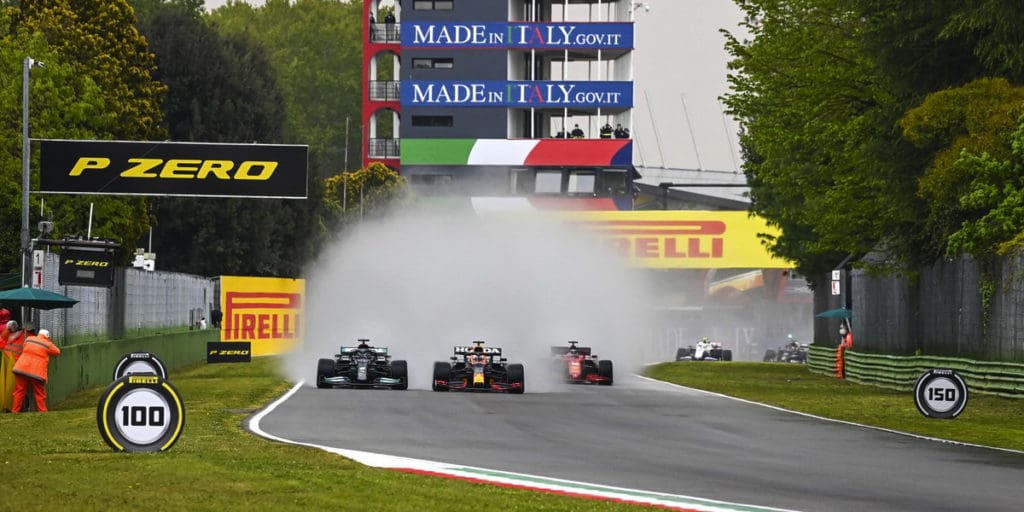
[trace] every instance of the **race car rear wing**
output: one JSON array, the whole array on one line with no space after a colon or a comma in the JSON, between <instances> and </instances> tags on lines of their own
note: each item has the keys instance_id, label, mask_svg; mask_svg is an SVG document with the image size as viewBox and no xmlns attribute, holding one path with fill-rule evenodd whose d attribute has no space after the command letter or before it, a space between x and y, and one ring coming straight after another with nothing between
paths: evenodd
<instances>
[{"instance_id":1,"label":"race car rear wing","mask_svg":"<svg viewBox=\"0 0 1024 512\"><path fill-rule=\"evenodd\" d=\"M568 353L571 347L561 346L551 346L551 355L563 355ZM581 347L577 346L576 349L578 353L582 355L587 356L591 355L591 347Z\"/></svg>"},{"instance_id":2,"label":"race car rear wing","mask_svg":"<svg viewBox=\"0 0 1024 512\"><path fill-rule=\"evenodd\" d=\"M370 347L369 350L377 355L388 355L388 347ZM347 347L343 346L339 348L341 353L346 355L354 353L360 350L358 347Z\"/></svg>"},{"instance_id":3,"label":"race car rear wing","mask_svg":"<svg viewBox=\"0 0 1024 512\"><path fill-rule=\"evenodd\" d=\"M475 347L465 346L454 346L454 355L468 355L473 353ZM483 354L491 356L501 356L501 348L495 347L483 347Z\"/></svg>"}]
</instances>

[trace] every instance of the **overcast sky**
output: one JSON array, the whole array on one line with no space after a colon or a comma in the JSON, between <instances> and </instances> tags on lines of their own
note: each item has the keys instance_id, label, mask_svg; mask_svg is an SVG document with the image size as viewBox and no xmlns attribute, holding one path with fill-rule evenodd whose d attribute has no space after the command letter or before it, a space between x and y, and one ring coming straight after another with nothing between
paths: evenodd
<instances>
[{"instance_id":1,"label":"overcast sky","mask_svg":"<svg viewBox=\"0 0 1024 512\"><path fill-rule=\"evenodd\" d=\"M634 136L636 143L634 162L637 166L732 171L738 170L739 150L737 140L738 125L724 116L718 98L728 91L726 64L728 60L720 28L737 34L742 13L732 0L645 0L651 10L638 9L636 15L636 50L634 54ZM206 7L211 10L225 4L228 0L206 0ZM263 0L247 0L254 5L261 5Z\"/></svg>"}]
</instances>

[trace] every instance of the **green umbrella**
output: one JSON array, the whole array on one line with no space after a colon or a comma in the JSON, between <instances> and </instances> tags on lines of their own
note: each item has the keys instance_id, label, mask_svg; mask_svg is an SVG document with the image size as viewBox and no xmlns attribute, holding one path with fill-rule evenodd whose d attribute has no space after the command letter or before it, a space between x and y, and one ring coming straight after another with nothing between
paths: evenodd
<instances>
[{"instance_id":1,"label":"green umbrella","mask_svg":"<svg viewBox=\"0 0 1024 512\"><path fill-rule=\"evenodd\" d=\"M846 308L837 308L833 309L827 310L817 314L816 317L823 318L851 318L852 311Z\"/></svg>"},{"instance_id":2,"label":"green umbrella","mask_svg":"<svg viewBox=\"0 0 1024 512\"><path fill-rule=\"evenodd\" d=\"M11 307L29 307L39 309L48 310L60 308L69 308L79 302L78 300L56 293L41 289L26 286L24 287L7 290L0 292L0 304Z\"/></svg>"}]
</instances>

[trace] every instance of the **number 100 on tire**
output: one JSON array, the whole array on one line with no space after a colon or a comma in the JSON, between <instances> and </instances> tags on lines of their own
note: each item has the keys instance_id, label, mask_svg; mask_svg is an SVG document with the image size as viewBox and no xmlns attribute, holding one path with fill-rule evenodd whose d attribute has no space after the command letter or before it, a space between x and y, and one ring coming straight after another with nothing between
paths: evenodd
<instances>
[{"instance_id":1,"label":"number 100 on tire","mask_svg":"<svg viewBox=\"0 0 1024 512\"><path fill-rule=\"evenodd\" d=\"M101 396L97 408L97 422L101 436L114 451L143 452L166 451L179 439L184 426L185 413L181 398L169 381L158 375L146 374L131 374L115 380Z\"/></svg>"}]
</instances>

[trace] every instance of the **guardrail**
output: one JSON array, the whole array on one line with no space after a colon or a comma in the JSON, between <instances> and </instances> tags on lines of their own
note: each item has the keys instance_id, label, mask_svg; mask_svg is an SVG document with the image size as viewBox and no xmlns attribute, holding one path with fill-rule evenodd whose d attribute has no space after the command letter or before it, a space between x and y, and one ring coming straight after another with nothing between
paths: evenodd
<instances>
[{"instance_id":1,"label":"guardrail","mask_svg":"<svg viewBox=\"0 0 1024 512\"><path fill-rule=\"evenodd\" d=\"M51 359L47 387L48 401L52 404L58 403L77 391L95 386L105 386L111 382L116 364L125 354L133 352L151 352L158 356L169 371L205 361L207 342L219 340L219 331L212 329L190 331L75 345L61 346L61 355Z\"/></svg>"},{"instance_id":2,"label":"guardrail","mask_svg":"<svg viewBox=\"0 0 1024 512\"><path fill-rule=\"evenodd\" d=\"M964 379L970 391L1012 398L1024 398L1024 364L987 361L978 361L962 358L931 356L899 356L861 353L846 350L844 363L847 380L902 391L911 391L918 378L926 371L937 368L953 369ZM808 369L815 373L836 375L835 348L811 345L808 354Z\"/></svg>"}]
</instances>

